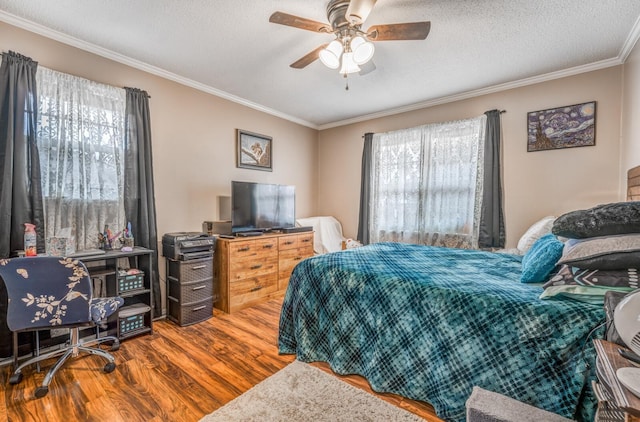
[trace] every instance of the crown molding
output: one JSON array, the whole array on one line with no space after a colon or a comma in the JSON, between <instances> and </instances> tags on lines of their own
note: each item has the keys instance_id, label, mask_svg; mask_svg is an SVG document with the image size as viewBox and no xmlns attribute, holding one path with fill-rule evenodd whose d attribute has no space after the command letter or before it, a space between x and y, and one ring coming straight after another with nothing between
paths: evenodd
<instances>
[{"instance_id":1,"label":"crown molding","mask_svg":"<svg viewBox=\"0 0 640 422\"><path fill-rule=\"evenodd\" d=\"M77 48L149 73L216 96L277 117L314 129L318 129L317 125L307 121L278 111L250 101L232 94L195 81L157 67L84 41L6 12L0 10L0 20L9 24Z\"/></svg>"},{"instance_id":2,"label":"crown molding","mask_svg":"<svg viewBox=\"0 0 640 422\"><path fill-rule=\"evenodd\" d=\"M602 69L622 64L623 62L618 58L614 58L579 66L515 81L501 84L457 94L446 96L376 113L369 114L345 120L319 125L318 130L323 130L389 116L422 109L490 94L535 84Z\"/></svg>"},{"instance_id":3,"label":"crown molding","mask_svg":"<svg viewBox=\"0 0 640 422\"><path fill-rule=\"evenodd\" d=\"M640 37L640 15L631 30L618 56L623 63L626 62L627 59L637 42Z\"/></svg>"}]
</instances>

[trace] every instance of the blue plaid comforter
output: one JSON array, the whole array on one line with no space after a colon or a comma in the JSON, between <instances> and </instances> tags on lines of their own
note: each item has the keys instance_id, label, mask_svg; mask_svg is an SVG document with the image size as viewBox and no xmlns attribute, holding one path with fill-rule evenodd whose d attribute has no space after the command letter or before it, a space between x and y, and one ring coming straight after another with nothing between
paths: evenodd
<instances>
[{"instance_id":1,"label":"blue plaid comforter","mask_svg":"<svg viewBox=\"0 0 640 422\"><path fill-rule=\"evenodd\" d=\"M521 268L520 257L504 254L393 243L381 243L360 248L308 258L295 268L285 297L280 320L279 352L294 355L304 362L325 361L339 374L359 374L365 377L375 391L393 393L432 404L440 418L459 422L465 420L465 402L476 385L567 417L588 420L593 418L595 403L589 383L593 373L595 354L589 334L605 319L602 306L567 300L540 300L541 286L519 283Z\"/></svg>"}]
</instances>

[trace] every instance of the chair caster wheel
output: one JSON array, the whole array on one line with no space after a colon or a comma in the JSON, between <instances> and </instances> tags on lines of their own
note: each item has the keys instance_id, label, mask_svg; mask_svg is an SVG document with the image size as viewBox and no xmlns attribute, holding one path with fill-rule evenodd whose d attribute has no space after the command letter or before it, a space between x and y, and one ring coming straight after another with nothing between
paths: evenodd
<instances>
[{"instance_id":1,"label":"chair caster wheel","mask_svg":"<svg viewBox=\"0 0 640 422\"><path fill-rule=\"evenodd\" d=\"M104 372L106 373L110 373L114 371L116 367L116 364L112 362L108 362L104 367Z\"/></svg>"},{"instance_id":2,"label":"chair caster wheel","mask_svg":"<svg viewBox=\"0 0 640 422\"><path fill-rule=\"evenodd\" d=\"M47 395L49 390L48 387L49 386L39 386L35 391L35 397L37 398L41 398Z\"/></svg>"},{"instance_id":3,"label":"chair caster wheel","mask_svg":"<svg viewBox=\"0 0 640 422\"><path fill-rule=\"evenodd\" d=\"M117 343L113 342L110 348L110 351L115 351L119 350L120 346L119 342Z\"/></svg>"},{"instance_id":4,"label":"chair caster wheel","mask_svg":"<svg viewBox=\"0 0 640 422\"><path fill-rule=\"evenodd\" d=\"M9 380L9 382L12 386L13 385L20 383L22 381L23 377L22 373L12 374Z\"/></svg>"}]
</instances>

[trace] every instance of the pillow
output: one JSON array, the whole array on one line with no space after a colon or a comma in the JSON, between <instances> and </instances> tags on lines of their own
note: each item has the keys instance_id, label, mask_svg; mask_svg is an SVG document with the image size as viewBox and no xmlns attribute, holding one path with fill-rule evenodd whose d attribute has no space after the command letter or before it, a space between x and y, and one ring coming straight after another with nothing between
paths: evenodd
<instances>
[{"instance_id":1,"label":"pillow","mask_svg":"<svg viewBox=\"0 0 640 422\"><path fill-rule=\"evenodd\" d=\"M566 242L562 257L558 264L566 264L575 267L589 269L611 270L632 268L636 268L640 269L640 234L628 234L626 235L608 236L596 237L585 239L572 239Z\"/></svg>"},{"instance_id":2,"label":"pillow","mask_svg":"<svg viewBox=\"0 0 640 422\"><path fill-rule=\"evenodd\" d=\"M562 265L559 271L551 277L543 287L545 289L556 286L582 286L597 287L604 290L623 289L618 291L629 291L639 287L639 283L638 270L632 268L621 270L610 270L582 269L566 265Z\"/></svg>"},{"instance_id":3,"label":"pillow","mask_svg":"<svg viewBox=\"0 0 640 422\"><path fill-rule=\"evenodd\" d=\"M541 237L546 234L551 233L551 229L555 218L554 216L547 216L538 221L531 226L519 240L517 244L517 248L520 252L520 254L525 254L537 240Z\"/></svg>"},{"instance_id":4,"label":"pillow","mask_svg":"<svg viewBox=\"0 0 640 422\"><path fill-rule=\"evenodd\" d=\"M553 286L545 289L539 298L542 299L559 299L566 298L579 301L597 305L603 305L605 295L608 291L613 290L625 292L629 292L631 290L617 290L617 288L606 288L590 286L570 285L572 286L567 285L563 286Z\"/></svg>"},{"instance_id":5,"label":"pillow","mask_svg":"<svg viewBox=\"0 0 640 422\"><path fill-rule=\"evenodd\" d=\"M537 240L524 256L522 260L522 271L520 281L524 283L544 282L555 267L558 260L562 255L563 247L563 243L558 240L553 234L549 233Z\"/></svg>"},{"instance_id":6,"label":"pillow","mask_svg":"<svg viewBox=\"0 0 640 422\"><path fill-rule=\"evenodd\" d=\"M575 239L604 236L633 233L640 233L640 201L633 202L623 202L600 205L587 210L580 210L567 213L557 218L553 225L552 231L555 235Z\"/></svg>"}]
</instances>

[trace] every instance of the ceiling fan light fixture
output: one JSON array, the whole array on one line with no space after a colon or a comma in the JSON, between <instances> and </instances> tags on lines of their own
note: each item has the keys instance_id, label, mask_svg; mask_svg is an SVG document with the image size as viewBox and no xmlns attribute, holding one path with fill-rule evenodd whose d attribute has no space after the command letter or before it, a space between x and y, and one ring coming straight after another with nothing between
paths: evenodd
<instances>
[{"instance_id":1,"label":"ceiling fan light fixture","mask_svg":"<svg viewBox=\"0 0 640 422\"><path fill-rule=\"evenodd\" d=\"M356 73L361 70L357 63L353 59L353 52L347 52L342 55L342 66L340 70L340 74L346 75L352 73Z\"/></svg>"},{"instance_id":2,"label":"ceiling fan light fixture","mask_svg":"<svg viewBox=\"0 0 640 422\"><path fill-rule=\"evenodd\" d=\"M351 39L350 48L353 53L353 60L357 65L361 65L367 63L373 56L375 49L374 45L361 36L357 36Z\"/></svg>"},{"instance_id":3,"label":"ceiling fan light fixture","mask_svg":"<svg viewBox=\"0 0 640 422\"><path fill-rule=\"evenodd\" d=\"M337 69L340 65L340 57L342 53L343 49L342 42L341 44L338 40L334 40L324 49L319 52L319 57L323 64L328 67L332 69Z\"/></svg>"}]
</instances>

